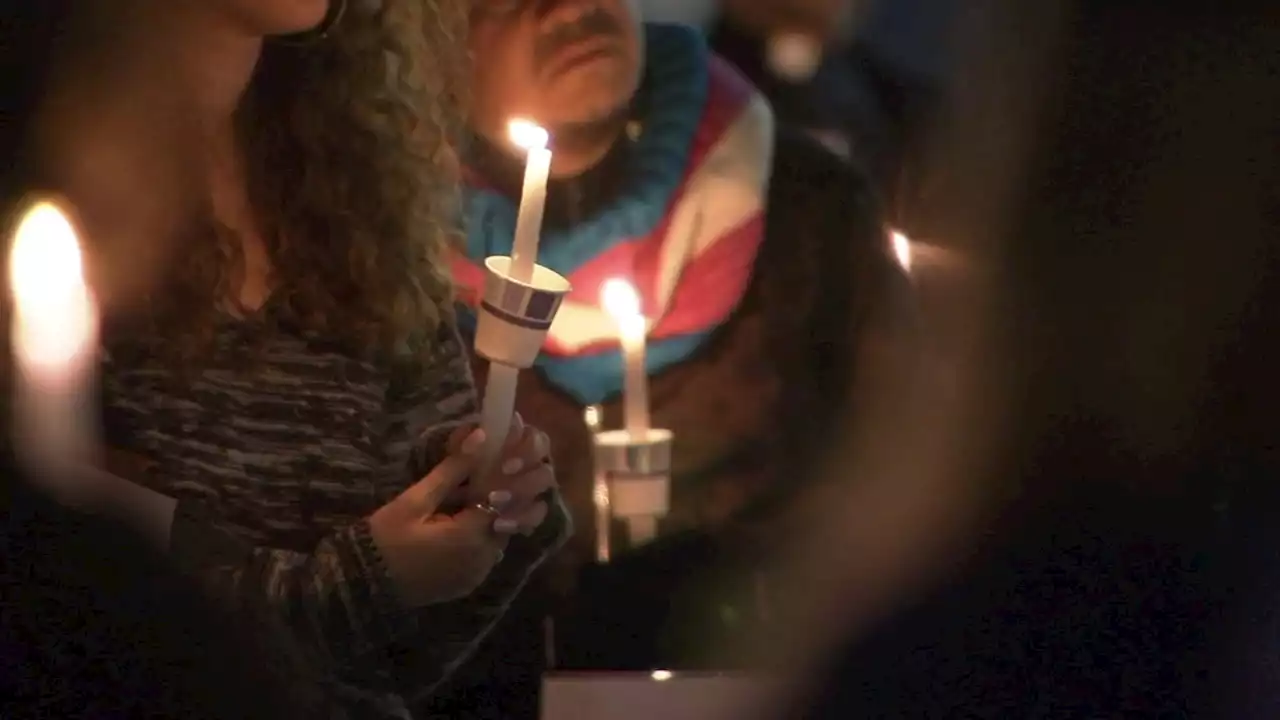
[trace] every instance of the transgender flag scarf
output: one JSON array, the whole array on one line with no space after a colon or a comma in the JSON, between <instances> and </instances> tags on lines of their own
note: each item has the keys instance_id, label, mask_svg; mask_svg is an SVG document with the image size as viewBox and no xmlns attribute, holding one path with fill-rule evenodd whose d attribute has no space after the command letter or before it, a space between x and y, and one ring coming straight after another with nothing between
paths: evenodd
<instances>
[{"instance_id":1,"label":"transgender flag scarf","mask_svg":"<svg viewBox=\"0 0 1280 720\"><path fill-rule=\"evenodd\" d=\"M650 327L647 363L652 375L695 354L740 303L749 283L763 231L763 205L772 163L773 119L765 101L736 71L710 53L700 32L680 25L647 25L645 88L649 106L632 153L624 192L609 207L564 232L543 232L538 262L566 276L573 284L549 333L537 367L548 380L584 404L601 402L620 391L623 374L615 324L600 306L600 290L605 281L616 276L629 280L642 296ZM466 252L454 255L453 274L464 304L463 327L474 322L474 304L483 285L483 258L511 252L516 212L516 202L477 183L468 187L465 210L468 233Z\"/></svg>"}]
</instances>

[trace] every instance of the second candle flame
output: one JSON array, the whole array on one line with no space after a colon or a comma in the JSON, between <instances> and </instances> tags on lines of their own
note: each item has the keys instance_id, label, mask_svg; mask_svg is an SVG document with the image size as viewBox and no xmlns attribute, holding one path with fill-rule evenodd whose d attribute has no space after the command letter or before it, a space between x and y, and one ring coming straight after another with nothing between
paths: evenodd
<instances>
[{"instance_id":1,"label":"second candle flame","mask_svg":"<svg viewBox=\"0 0 1280 720\"><path fill-rule=\"evenodd\" d=\"M614 278L605 282L601 291L601 302L607 312L619 323L627 322L636 317L642 317L640 297L634 287L625 280Z\"/></svg>"}]
</instances>

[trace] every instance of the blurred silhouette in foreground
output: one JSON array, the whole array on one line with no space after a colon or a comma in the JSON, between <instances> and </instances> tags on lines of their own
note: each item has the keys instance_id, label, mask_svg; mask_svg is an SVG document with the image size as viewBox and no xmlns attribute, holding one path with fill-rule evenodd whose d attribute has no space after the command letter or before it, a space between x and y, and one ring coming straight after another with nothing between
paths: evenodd
<instances>
[{"instance_id":1,"label":"blurred silhouette in foreground","mask_svg":"<svg viewBox=\"0 0 1280 720\"><path fill-rule=\"evenodd\" d=\"M1276 236L1280 219L1280 27L1276 10L1243 3L1142 3L1111 0L1058 3L990 2L978 15L961 98L934 161L948 168L947 206L936 209L956 248L991 266L996 284L968 298L973 352L961 368L965 384L953 403L930 396L927 377L912 380L918 407L900 417L866 418L876 428L834 459L831 473L861 480L814 505L825 526L780 563L780 574L804 593L780 606L776 632L758 637L765 662L794 671L817 697L805 718L1275 717L1277 664L1276 451L1278 276Z\"/></svg>"},{"instance_id":2,"label":"blurred silhouette in foreground","mask_svg":"<svg viewBox=\"0 0 1280 720\"><path fill-rule=\"evenodd\" d=\"M7 718L72 718L143 717L201 720L281 720L322 717L319 695L300 694L291 669L296 662L277 653L278 643L265 643L178 573L149 544L122 527L69 511L33 490L8 459L0 461L4 485L0 492L0 716Z\"/></svg>"},{"instance_id":3,"label":"blurred silhouette in foreground","mask_svg":"<svg viewBox=\"0 0 1280 720\"><path fill-rule=\"evenodd\" d=\"M154 718L274 720L318 717L318 697L292 683L295 659L284 656L256 630L251 634L167 565L154 548L128 530L65 508L37 491L12 462L7 431L0 449L0 718ZM129 307L147 288L165 254L146 238L165 237L180 215L161 208L181 208L194 179L185 172L196 165L180 148L195 148L183 107L162 99L177 95L167 75L161 32L121 20L135 9L127 0L42 0L7 4L0 11L0 115L0 209L7 236L18 200L30 191L59 191L80 211L89 237L111 244L133 263L127 279L97 285L104 304L114 312ZM145 116L135 111L144 96L151 111ZM10 403L2 404L7 427Z\"/></svg>"}]
</instances>

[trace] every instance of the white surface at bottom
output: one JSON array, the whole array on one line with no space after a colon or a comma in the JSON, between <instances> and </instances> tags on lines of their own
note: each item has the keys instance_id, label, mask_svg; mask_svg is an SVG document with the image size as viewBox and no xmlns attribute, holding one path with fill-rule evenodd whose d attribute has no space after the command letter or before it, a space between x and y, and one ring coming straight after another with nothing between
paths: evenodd
<instances>
[{"instance_id":1,"label":"white surface at bottom","mask_svg":"<svg viewBox=\"0 0 1280 720\"><path fill-rule=\"evenodd\" d=\"M550 675L543 679L541 720L706 720L751 718L768 704L778 688L775 683L756 677L733 675L658 673L594 673Z\"/></svg>"}]
</instances>

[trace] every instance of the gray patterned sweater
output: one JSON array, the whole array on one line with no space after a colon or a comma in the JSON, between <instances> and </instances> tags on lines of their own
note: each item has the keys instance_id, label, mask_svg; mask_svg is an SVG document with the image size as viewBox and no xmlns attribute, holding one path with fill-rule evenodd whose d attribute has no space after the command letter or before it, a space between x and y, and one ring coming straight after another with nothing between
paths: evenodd
<instances>
[{"instance_id":1,"label":"gray patterned sweater","mask_svg":"<svg viewBox=\"0 0 1280 720\"><path fill-rule=\"evenodd\" d=\"M418 480L443 457L443 443L450 431L478 410L466 351L453 327L443 327L430 352L431 387L399 382L390 370L290 328L265 310L260 318L221 324L203 370L179 379L158 362L109 346L102 381L109 441L115 448L145 457L151 463L141 482L179 500L171 547L178 561L207 580L230 601L273 615L328 678L348 717L410 717L408 709L427 697L476 647L542 560L568 537L570 518L559 501L537 535L513 541L503 561L476 592L464 599L414 610L399 603L364 518Z\"/></svg>"}]
</instances>

